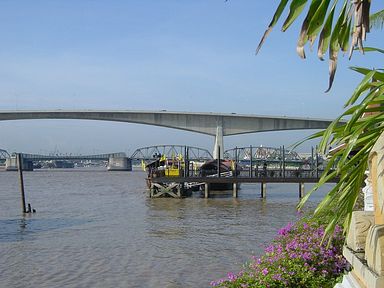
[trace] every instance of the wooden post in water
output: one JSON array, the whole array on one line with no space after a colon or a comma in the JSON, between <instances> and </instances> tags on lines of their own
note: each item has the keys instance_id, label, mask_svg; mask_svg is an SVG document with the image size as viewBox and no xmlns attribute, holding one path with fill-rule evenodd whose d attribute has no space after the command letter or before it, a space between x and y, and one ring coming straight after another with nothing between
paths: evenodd
<instances>
[{"instance_id":1,"label":"wooden post in water","mask_svg":"<svg viewBox=\"0 0 384 288\"><path fill-rule=\"evenodd\" d=\"M24 185L22 167L22 156L19 152L18 154L17 152L16 157L18 167L19 181L20 186L21 198L22 211L23 213L27 213L26 206L25 198Z\"/></svg>"},{"instance_id":2,"label":"wooden post in water","mask_svg":"<svg viewBox=\"0 0 384 288\"><path fill-rule=\"evenodd\" d=\"M266 198L266 184L267 183L263 182L261 184L261 198Z\"/></svg>"},{"instance_id":3,"label":"wooden post in water","mask_svg":"<svg viewBox=\"0 0 384 288\"><path fill-rule=\"evenodd\" d=\"M286 174L285 171L285 167L286 169L285 164L285 148L283 144L282 148L282 152L283 164L283 177L284 179L286 175L284 174Z\"/></svg>"},{"instance_id":4,"label":"wooden post in water","mask_svg":"<svg viewBox=\"0 0 384 288\"><path fill-rule=\"evenodd\" d=\"M282 172L282 157L283 159L282 154L282 147L280 146L279 150L280 148L280 156L279 167L279 171L280 177L281 177L283 173Z\"/></svg>"},{"instance_id":5,"label":"wooden post in water","mask_svg":"<svg viewBox=\"0 0 384 288\"><path fill-rule=\"evenodd\" d=\"M220 148L222 147L218 146L218 151L217 166L217 172L218 176L216 177L220 177L220 171L221 173L220 168L220 161L221 163L220 158L220 151L221 153Z\"/></svg>"},{"instance_id":6,"label":"wooden post in water","mask_svg":"<svg viewBox=\"0 0 384 288\"><path fill-rule=\"evenodd\" d=\"M301 199L304 195L305 191L305 187L303 182L299 183L299 198Z\"/></svg>"},{"instance_id":7,"label":"wooden post in water","mask_svg":"<svg viewBox=\"0 0 384 288\"><path fill-rule=\"evenodd\" d=\"M181 183L180 182L177 186L177 194L178 198L181 198L184 188L183 190L183 184Z\"/></svg>"},{"instance_id":8,"label":"wooden post in water","mask_svg":"<svg viewBox=\"0 0 384 288\"><path fill-rule=\"evenodd\" d=\"M209 183L204 183L204 188L205 196L204 194L205 198L209 198Z\"/></svg>"},{"instance_id":9,"label":"wooden post in water","mask_svg":"<svg viewBox=\"0 0 384 288\"><path fill-rule=\"evenodd\" d=\"M189 177L190 176L189 167L190 169L189 164L190 166L189 159L189 147L185 147L185 153L184 166L185 164L186 177Z\"/></svg>"},{"instance_id":10,"label":"wooden post in water","mask_svg":"<svg viewBox=\"0 0 384 288\"><path fill-rule=\"evenodd\" d=\"M234 167L230 167L234 170L232 172L234 177L236 178L237 176L237 171L238 155L238 149L236 145L235 151L236 155L235 156L235 162L233 166Z\"/></svg>"},{"instance_id":11,"label":"wooden post in water","mask_svg":"<svg viewBox=\"0 0 384 288\"><path fill-rule=\"evenodd\" d=\"M319 170L318 172L319 165L318 148L316 145L316 178L319 178Z\"/></svg>"},{"instance_id":12,"label":"wooden post in water","mask_svg":"<svg viewBox=\"0 0 384 288\"><path fill-rule=\"evenodd\" d=\"M311 150L311 176L313 176L314 172L314 149L312 145Z\"/></svg>"},{"instance_id":13,"label":"wooden post in water","mask_svg":"<svg viewBox=\"0 0 384 288\"><path fill-rule=\"evenodd\" d=\"M233 185L233 198L237 198L238 194L238 187L236 182L234 182Z\"/></svg>"},{"instance_id":14,"label":"wooden post in water","mask_svg":"<svg viewBox=\"0 0 384 288\"><path fill-rule=\"evenodd\" d=\"M253 177L253 171L252 173L253 165L253 158L252 149L252 145L250 145L250 165L249 176L252 177Z\"/></svg>"}]
</instances>

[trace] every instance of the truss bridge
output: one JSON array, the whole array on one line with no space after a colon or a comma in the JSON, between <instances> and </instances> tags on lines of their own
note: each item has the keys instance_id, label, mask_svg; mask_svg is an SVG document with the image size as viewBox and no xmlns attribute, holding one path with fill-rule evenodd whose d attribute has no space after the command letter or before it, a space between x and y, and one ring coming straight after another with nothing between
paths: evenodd
<instances>
[{"instance_id":1,"label":"truss bridge","mask_svg":"<svg viewBox=\"0 0 384 288\"><path fill-rule=\"evenodd\" d=\"M155 146L151 146L140 148L134 151L134 152L130 158L133 160L140 160L149 161L157 159L162 156L163 156L169 159L176 158L182 156L184 159L187 154L190 161L204 161L209 160L213 158L212 154L206 149L191 146L175 145L157 145Z\"/></svg>"}]
</instances>

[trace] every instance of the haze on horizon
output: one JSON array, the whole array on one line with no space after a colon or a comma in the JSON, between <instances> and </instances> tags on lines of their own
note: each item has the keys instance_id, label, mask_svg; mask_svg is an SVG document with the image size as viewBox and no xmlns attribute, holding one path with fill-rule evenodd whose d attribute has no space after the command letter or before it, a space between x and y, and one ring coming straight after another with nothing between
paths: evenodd
<instances>
[{"instance_id":1,"label":"haze on horizon","mask_svg":"<svg viewBox=\"0 0 384 288\"><path fill-rule=\"evenodd\" d=\"M0 5L2 46L0 50L0 110L80 109L153 110L230 113L334 119L342 110L343 105L361 77L345 67L352 65L374 67L378 56L354 54L352 61L341 58L333 89L324 95L328 79L328 64L317 60L316 53L307 52L307 61L303 61L294 53L298 32L294 28L285 33L279 33L279 24L269 37L259 55L255 57L255 49L278 3L267 1L203 1L150 0L110 1L53 1L43 0L32 3L25 1L2 1ZM129 154L139 147L161 144L175 144L196 146L212 149L213 137L177 130L126 123L77 120L0 121L0 149L34 153L50 153L54 152L84 154L123 151ZM225 137L225 149L237 146L288 146L315 131L286 131L262 133ZM381 41L372 34L368 38L370 47ZM315 142L310 142L297 150L308 151Z\"/></svg>"}]
</instances>

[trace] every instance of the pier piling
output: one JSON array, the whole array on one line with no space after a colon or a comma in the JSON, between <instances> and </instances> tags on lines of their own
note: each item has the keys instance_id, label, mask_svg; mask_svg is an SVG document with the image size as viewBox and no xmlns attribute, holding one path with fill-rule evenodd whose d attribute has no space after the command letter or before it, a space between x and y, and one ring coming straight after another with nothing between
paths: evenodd
<instances>
[{"instance_id":1,"label":"pier piling","mask_svg":"<svg viewBox=\"0 0 384 288\"><path fill-rule=\"evenodd\" d=\"M209 183L204 183L204 194L205 198L209 198Z\"/></svg>"},{"instance_id":2,"label":"pier piling","mask_svg":"<svg viewBox=\"0 0 384 288\"><path fill-rule=\"evenodd\" d=\"M305 187L303 182L299 183L299 197L300 199L304 196L305 192Z\"/></svg>"},{"instance_id":3,"label":"pier piling","mask_svg":"<svg viewBox=\"0 0 384 288\"><path fill-rule=\"evenodd\" d=\"M233 198L237 198L238 194L238 186L236 182L234 182L233 185Z\"/></svg>"},{"instance_id":4,"label":"pier piling","mask_svg":"<svg viewBox=\"0 0 384 288\"><path fill-rule=\"evenodd\" d=\"M262 182L261 185L261 198L266 198L266 182Z\"/></svg>"},{"instance_id":5,"label":"pier piling","mask_svg":"<svg viewBox=\"0 0 384 288\"><path fill-rule=\"evenodd\" d=\"M24 185L23 174L22 159L22 155L19 153L18 152L16 156L17 160L18 170L19 180L19 184L21 195L21 203L22 213L27 213L26 207L25 196Z\"/></svg>"}]
</instances>

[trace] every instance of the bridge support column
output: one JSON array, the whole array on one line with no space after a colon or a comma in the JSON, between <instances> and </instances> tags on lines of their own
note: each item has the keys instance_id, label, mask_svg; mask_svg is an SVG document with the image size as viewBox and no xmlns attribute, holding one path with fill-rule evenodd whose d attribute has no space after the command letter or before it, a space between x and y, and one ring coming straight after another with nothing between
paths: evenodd
<instances>
[{"instance_id":1,"label":"bridge support column","mask_svg":"<svg viewBox=\"0 0 384 288\"><path fill-rule=\"evenodd\" d=\"M107 169L109 171L132 171L132 161L130 158L124 157L110 157Z\"/></svg>"},{"instance_id":2,"label":"bridge support column","mask_svg":"<svg viewBox=\"0 0 384 288\"><path fill-rule=\"evenodd\" d=\"M213 153L213 158L216 159L223 159L224 145L223 133L223 129L222 125L218 125L216 131L215 141Z\"/></svg>"},{"instance_id":3,"label":"bridge support column","mask_svg":"<svg viewBox=\"0 0 384 288\"><path fill-rule=\"evenodd\" d=\"M238 185L235 181L233 184L233 198L237 198L238 196Z\"/></svg>"},{"instance_id":4,"label":"bridge support column","mask_svg":"<svg viewBox=\"0 0 384 288\"><path fill-rule=\"evenodd\" d=\"M209 198L209 183L204 183L204 196L205 198Z\"/></svg>"},{"instance_id":5,"label":"bridge support column","mask_svg":"<svg viewBox=\"0 0 384 288\"><path fill-rule=\"evenodd\" d=\"M18 171L18 165L17 158L13 156L14 157L7 158L5 164L5 170L8 171ZM32 161L29 161L23 158L21 163L23 171L33 171L33 165Z\"/></svg>"},{"instance_id":6,"label":"bridge support column","mask_svg":"<svg viewBox=\"0 0 384 288\"><path fill-rule=\"evenodd\" d=\"M305 186L303 182L302 182L300 183L299 184L299 198L301 199L305 194Z\"/></svg>"},{"instance_id":7,"label":"bridge support column","mask_svg":"<svg viewBox=\"0 0 384 288\"><path fill-rule=\"evenodd\" d=\"M266 184L267 183L263 182L261 184L261 198L266 198Z\"/></svg>"}]
</instances>

